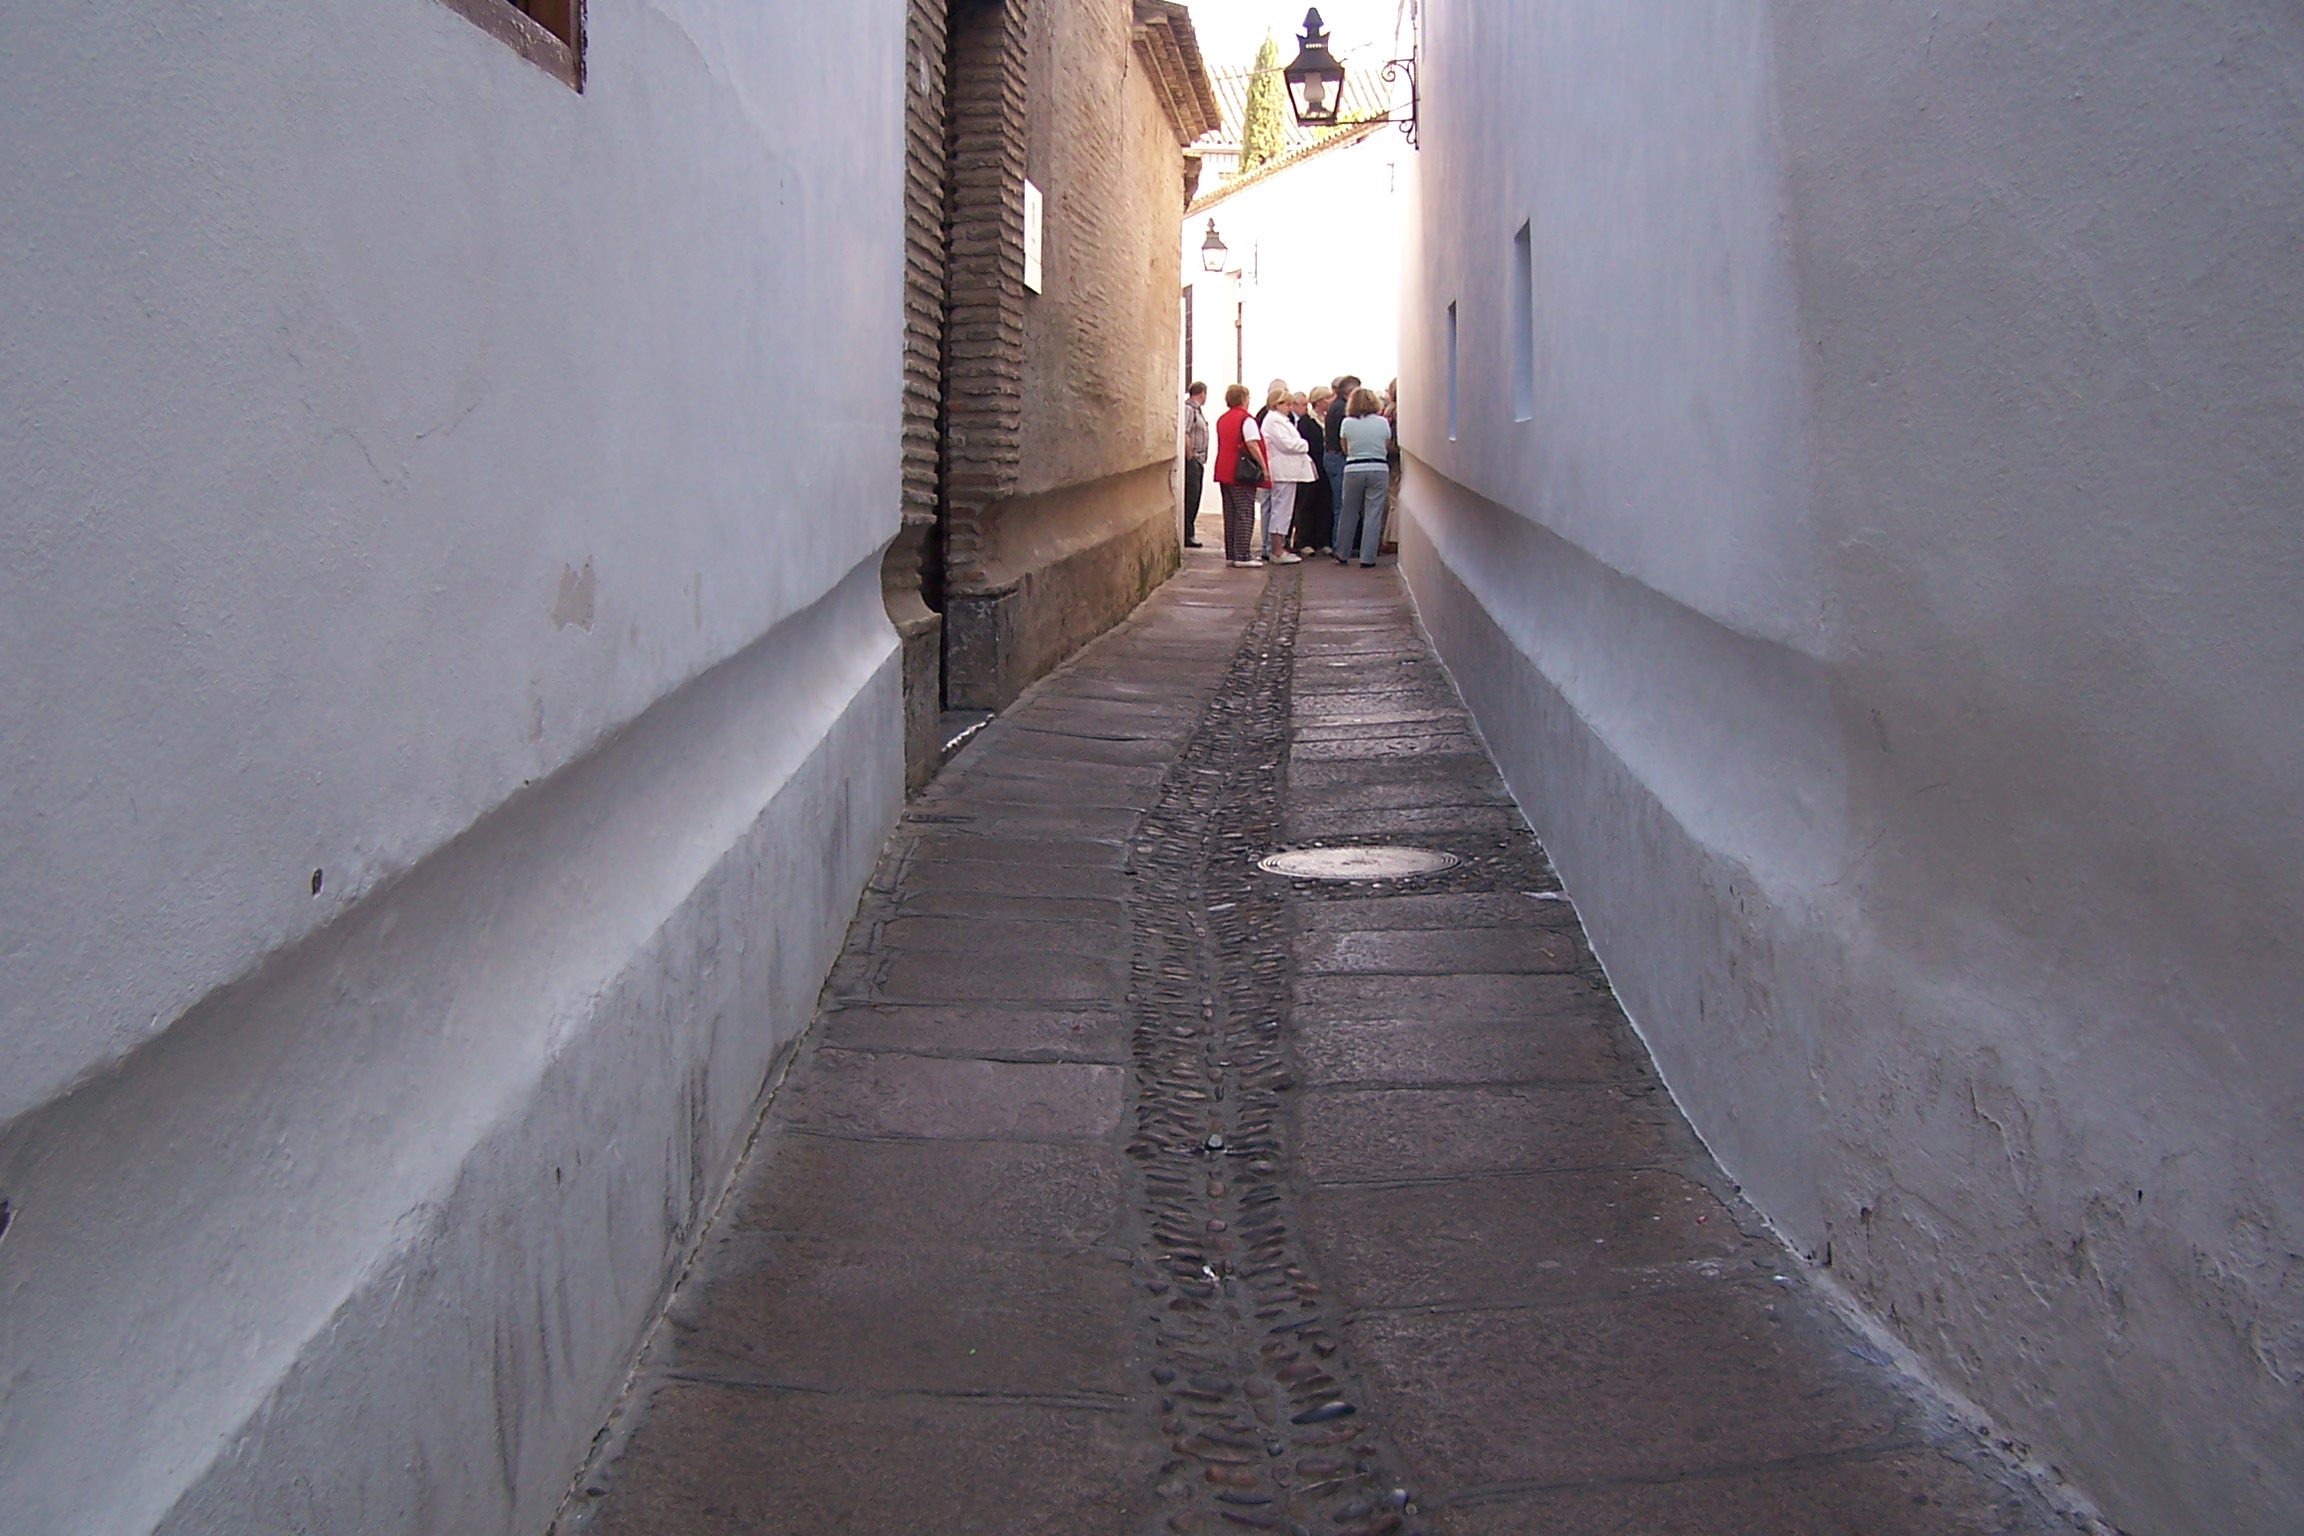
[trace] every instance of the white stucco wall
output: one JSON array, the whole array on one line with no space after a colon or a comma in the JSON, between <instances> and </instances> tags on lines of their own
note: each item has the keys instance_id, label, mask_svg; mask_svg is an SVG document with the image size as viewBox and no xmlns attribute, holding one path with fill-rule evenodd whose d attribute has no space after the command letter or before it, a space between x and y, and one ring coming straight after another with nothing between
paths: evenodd
<instances>
[{"instance_id":1,"label":"white stucco wall","mask_svg":"<svg viewBox=\"0 0 2304 1536\"><path fill-rule=\"evenodd\" d=\"M587 88L579 95L438 3L259 4L136 15L16 5L0 14L0 466L0 784L0 1201L0 1526L50 1531L275 1531L535 1531L550 1514L695 1219L727 1168L777 1050L800 1028L902 790L901 720L876 561L897 520L902 7L591 0Z\"/></svg>"},{"instance_id":2,"label":"white stucco wall","mask_svg":"<svg viewBox=\"0 0 2304 1536\"><path fill-rule=\"evenodd\" d=\"M1693 3L1671 8L1428 0L1418 222L1404 337L1405 559L1422 611L1573 891L1620 993L1698 1128L1783 1230L1944 1375L2141 1536L2290 1531L2304 1502L2304 1036L2293 1025L2304 971L2304 604L2304 182L2304 35L2287 7L2219 0L2152 8ZM1512 419L1513 236L1532 228L1536 412ZM1460 305L1459 439L1447 440L1444 312Z\"/></svg>"},{"instance_id":3,"label":"white stucco wall","mask_svg":"<svg viewBox=\"0 0 2304 1536\"><path fill-rule=\"evenodd\" d=\"M1402 241L1409 148L1403 135L1384 127L1351 144L1323 152L1211 203L1183 221L1181 249L1185 282L1206 284L1206 311L1197 315L1196 367L1220 409L1223 388L1234 381L1248 384L1261 407L1263 391L1276 376L1303 390L1351 371L1380 389L1395 374L1399 350ZM1204 273L1201 250L1210 217L1215 220L1238 278ZM1229 282L1237 282L1247 377L1236 380ZM1202 184L1203 199L1222 190L1212 170Z\"/></svg>"}]
</instances>

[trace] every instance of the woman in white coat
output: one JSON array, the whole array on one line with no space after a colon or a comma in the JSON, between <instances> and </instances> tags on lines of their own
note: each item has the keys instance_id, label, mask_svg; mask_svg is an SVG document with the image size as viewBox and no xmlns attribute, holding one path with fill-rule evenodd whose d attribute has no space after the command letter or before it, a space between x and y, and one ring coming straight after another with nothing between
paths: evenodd
<instances>
[{"instance_id":1,"label":"woman in white coat","mask_svg":"<svg viewBox=\"0 0 2304 1536\"><path fill-rule=\"evenodd\" d=\"M1298 563L1301 558L1288 549L1297 487L1317 478L1308 443L1290 416L1291 394L1284 382L1274 381L1260 420L1272 484L1262 493L1265 501L1265 525L1272 564Z\"/></svg>"}]
</instances>

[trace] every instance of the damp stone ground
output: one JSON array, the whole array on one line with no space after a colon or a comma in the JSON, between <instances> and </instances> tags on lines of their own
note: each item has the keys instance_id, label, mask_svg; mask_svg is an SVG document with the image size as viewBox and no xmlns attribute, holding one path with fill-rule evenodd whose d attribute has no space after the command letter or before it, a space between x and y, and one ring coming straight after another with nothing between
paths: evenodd
<instances>
[{"instance_id":1,"label":"damp stone ground","mask_svg":"<svg viewBox=\"0 0 2304 1536\"><path fill-rule=\"evenodd\" d=\"M1486 756L1390 569L1233 571L1201 558L1116 630L978 732L907 814L739 1180L558 1527L607 1536L858 1533L1162 1536L1247 1531L1334 1535L1963 1536L2069 1529L1971 1433L1838 1320L1702 1151L1625 1023L1551 868ZM1381 844L1453 853L1455 867L1416 879L1339 884L1286 879L1256 867L1274 849Z\"/></svg>"}]
</instances>

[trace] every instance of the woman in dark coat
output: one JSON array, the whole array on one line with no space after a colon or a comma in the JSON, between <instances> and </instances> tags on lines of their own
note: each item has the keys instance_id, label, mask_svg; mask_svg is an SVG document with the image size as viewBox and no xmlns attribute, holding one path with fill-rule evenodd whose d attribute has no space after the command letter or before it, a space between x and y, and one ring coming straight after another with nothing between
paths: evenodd
<instances>
[{"instance_id":1,"label":"woman in dark coat","mask_svg":"<svg viewBox=\"0 0 2304 1536\"><path fill-rule=\"evenodd\" d=\"M1298 429L1308 443L1315 472L1314 480L1298 489L1293 534L1294 547L1303 552L1326 551L1332 541L1333 489L1328 476L1325 434L1321 408L1328 391L1324 388L1310 397L1299 395L1292 405Z\"/></svg>"}]
</instances>

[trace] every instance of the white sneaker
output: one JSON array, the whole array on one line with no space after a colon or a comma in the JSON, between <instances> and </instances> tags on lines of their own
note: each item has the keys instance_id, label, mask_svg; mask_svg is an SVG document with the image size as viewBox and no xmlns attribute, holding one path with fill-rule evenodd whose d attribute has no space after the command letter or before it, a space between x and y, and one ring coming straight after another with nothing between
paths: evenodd
<instances>
[{"instance_id":1,"label":"white sneaker","mask_svg":"<svg viewBox=\"0 0 2304 1536\"><path fill-rule=\"evenodd\" d=\"M1276 564L1290 564L1301 563L1301 557L1293 552L1284 551L1272 557L1272 562Z\"/></svg>"}]
</instances>

